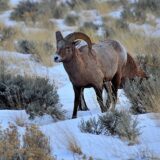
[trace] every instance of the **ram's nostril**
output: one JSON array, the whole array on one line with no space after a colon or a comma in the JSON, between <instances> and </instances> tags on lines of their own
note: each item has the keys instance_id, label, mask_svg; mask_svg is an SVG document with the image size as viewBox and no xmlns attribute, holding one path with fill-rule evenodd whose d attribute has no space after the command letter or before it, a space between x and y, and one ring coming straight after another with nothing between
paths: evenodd
<instances>
[{"instance_id":1,"label":"ram's nostril","mask_svg":"<svg viewBox=\"0 0 160 160\"><path fill-rule=\"evenodd\" d=\"M54 57L54 60L57 61L58 59L58 57Z\"/></svg>"},{"instance_id":2,"label":"ram's nostril","mask_svg":"<svg viewBox=\"0 0 160 160\"><path fill-rule=\"evenodd\" d=\"M58 62L59 58L59 56L54 56L54 61L57 62Z\"/></svg>"}]
</instances>

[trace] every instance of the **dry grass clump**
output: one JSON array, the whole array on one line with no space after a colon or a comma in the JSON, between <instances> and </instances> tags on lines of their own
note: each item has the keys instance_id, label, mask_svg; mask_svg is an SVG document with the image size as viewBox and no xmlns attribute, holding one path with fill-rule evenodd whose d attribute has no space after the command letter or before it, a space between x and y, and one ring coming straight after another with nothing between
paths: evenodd
<instances>
[{"instance_id":1,"label":"dry grass clump","mask_svg":"<svg viewBox=\"0 0 160 160\"><path fill-rule=\"evenodd\" d=\"M24 33L17 27L7 27L2 24L0 24L0 49L6 50L13 51L17 50L18 52L25 53L29 53L34 54L34 57L44 65L47 66L51 66L53 65L52 54L54 53L55 49L54 43L55 41L53 34L54 34L55 28L51 28L48 30L43 30L33 31L31 30L32 33L30 35L28 32L24 32Z\"/></svg>"},{"instance_id":2,"label":"dry grass clump","mask_svg":"<svg viewBox=\"0 0 160 160\"><path fill-rule=\"evenodd\" d=\"M95 5L95 9L103 16L112 11L117 9L119 7L119 3L117 1L117 4L115 0L115 4L113 1L106 1L102 2L104 1L98 2L99 1L95 2L96 4Z\"/></svg>"},{"instance_id":3,"label":"dry grass clump","mask_svg":"<svg viewBox=\"0 0 160 160\"><path fill-rule=\"evenodd\" d=\"M160 75L159 69L160 71L160 56L158 55L146 55L144 56L138 56L138 60L139 60L141 65L146 72L148 73L149 77L148 79L144 79L143 82L141 79L137 78L133 81L127 81L124 88L127 95L133 105L132 107L132 111L137 114L139 113L154 112L160 112L160 83L159 79Z\"/></svg>"},{"instance_id":4,"label":"dry grass clump","mask_svg":"<svg viewBox=\"0 0 160 160\"><path fill-rule=\"evenodd\" d=\"M63 136L63 139L59 139L64 141L61 142L66 145L65 146L66 148L74 154L81 155L82 157L83 153L81 147L79 143L79 142L76 137L73 133L72 131L67 128L58 128L60 133L61 134L63 134L60 136Z\"/></svg>"},{"instance_id":5,"label":"dry grass clump","mask_svg":"<svg viewBox=\"0 0 160 160\"><path fill-rule=\"evenodd\" d=\"M52 29L48 30L46 30L32 31L31 32L33 33L29 34L27 31L27 33L23 33L17 38L17 42L15 46L15 48L18 52L25 53L29 53L33 54L36 59L36 60L40 61L43 65L48 66L52 66L53 64L52 56L55 51L55 35L54 37L55 28Z\"/></svg>"},{"instance_id":6,"label":"dry grass clump","mask_svg":"<svg viewBox=\"0 0 160 160\"><path fill-rule=\"evenodd\" d=\"M16 6L11 14L11 19L18 21L23 21L28 25L37 25L37 23L41 22L46 25L47 24L49 24L49 20L52 18L64 18L65 16L68 12L68 8L69 8L67 4L63 2L56 1L50 0L43 0L39 2L30 0L25 0L27 1L20 1L17 6ZM46 23L46 24L44 23L45 21Z\"/></svg>"},{"instance_id":7,"label":"dry grass clump","mask_svg":"<svg viewBox=\"0 0 160 160\"><path fill-rule=\"evenodd\" d=\"M82 26L78 29L82 32L85 32L85 30L89 30L89 29L94 31L95 33L97 31L99 26L94 24L93 22L86 22L82 25L84 26Z\"/></svg>"},{"instance_id":8,"label":"dry grass clump","mask_svg":"<svg viewBox=\"0 0 160 160\"><path fill-rule=\"evenodd\" d=\"M108 37L119 41L120 42L126 47L127 51L133 55L134 54L150 54L152 50L154 53L155 51L158 52L160 51L160 46L158 45L160 40L159 38L150 37L146 35L145 35L143 31L130 31L127 23L122 22L124 21L118 20L111 20L110 23L106 24L105 23L106 32ZM106 23L105 20L104 22Z\"/></svg>"},{"instance_id":9,"label":"dry grass clump","mask_svg":"<svg viewBox=\"0 0 160 160\"><path fill-rule=\"evenodd\" d=\"M78 29L78 31L80 31L86 34L90 37L91 41L95 43L98 42L100 42L98 41L102 38L101 37L97 35L94 29L90 28L82 28L84 27Z\"/></svg>"},{"instance_id":10,"label":"dry grass clump","mask_svg":"<svg viewBox=\"0 0 160 160\"><path fill-rule=\"evenodd\" d=\"M143 160L160 160L160 155L155 153L147 147L144 147L140 148L138 152L130 158L127 160L138 160L136 159Z\"/></svg>"},{"instance_id":11,"label":"dry grass clump","mask_svg":"<svg viewBox=\"0 0 160 160\"><path fill-rule=\"evenodd\" d=\"M42 15L44 14L48 15L49 18L58 18L56 19L60 18L64 18L67 14L69 10L69 8L67 4L67 3L57 1L49 0L43 0L38 4L40 4L39 7L42 13Z\"/></svg>"},{"instance_id":12,"label":"dry grass clump","mask_svg":"<svg viewBox=\"0 0 160 160\"><path fill-rule=\"evenodd\" d=\"M113 10L119 7L120 3L119 3L115 1L114 2L112 1L99 1L101 2L94 0L73 0L69 2L67 2L67 3L69 7L73 10L79 11L84 10L91 10L95 9L100 13L103 15L104 15Z\"/></svg>"},{"instance_id":13,"label":"dry grass clump","mask_svg":"<svg viewBox=\"0 0 160 160\"><path fill-rule=\"evenodd\" d=\"M160 8L160 1L156 0L141 0L139 1L134 1L134 3L129 3L126 1L125 3L121 3L123 4L123 10L121 14L121 16L123 20L132 22L137 23L146 23L147 21L150 22L147 19L147 14L156 15L160 15L159 6ZM143 9L143 13L142 11Z\"/></svg>"},{"instance_id":14,"label":"dry grass clump","mask_svg":"<svg viewBox=\"0 0 160 160\"><path fill-rule=\"evenodd\" d=\"M23 32L17 27L7 27L2 24L0 24L0 49L6 50L13 51L17 50L18 52L25 53L29 53L34 54L34 57L44 65L47 66L51 66L53 65L52 54L53 54L55 50L55 46L54 45L55 39L54 32L56 28L54 27L52 28L48 27L48 30L42 30L42 29L30 31L31 32L29 35L29 32Z\"/></svg>"},{"instance_id":15,"label":"dry grass clump","mask_svg":"<svg viewBox=\"0 0 160 160\"><path fill-rule=\"evenodd\" d=\"M52 55L53 49L54 49L53 45L47 42L43 42L39 41L38 42L26 40L19 40L17 44L16 50L21 53L28 54L33 54L35 59L38 61L40 61L43 65L47 66L51 66L53 65L53 61L51 57Z\"/></svg>"},{"instance_id":16,"label":"dry grass clump","mask_svg":"<svg viewBox=\"0 0 160 160\"><path fill-rule=\"evenodd\" d=\"M83 152L82 152L81 148L78 143L76 139L73 135L67 135L68 151L69 149L70 151L79 155L82 155Z\"/></svg>"},{"instance_id":17,"label":"dry grass clump","mask_svg":"<svg viewBox=\"0 0 160 160\"><path fill-rule=\"evenodd\" d=\"M21 127L24 127L26 124L26 119L24 117L16 116L14 120L17 125Z\"/></svg>"},{"instance_id":18,"label":"dry grass clump","mask_svg":"<svg viewBox=\"0 0 160 160\"><path fill-rule=\"evenodd\" d=\"M127 49L130 52L134 54L135 53L144 53L143 49L145 49L144 45L145 47L144 37L145 39L145 37L135 33L131 32L125 32L117 31L115 35L114 34L114 38L119 40Z\"/></svg>"},{"instance_id":19,"label":"dry grass clump","mask_svg":"<svg viewBox=\"0 0 160 160\"><path fill-rule=\"evenodd\" d=\"M0 12L4 11L8 9L9 9L9 0L0 0Z\"/></svg>"},{"instance_id":20,"label":"dry grass clump","mask_svg":"<svg viewBox=\"0 0 160 160\"><path fill-rule=\"evenodd\" d=\"M51 156L51 152L49 144L49 139L41 132L37 126L33 125L32 126L26 127L26 131L24 136L23 137L23 142L24 154L27 159L42 160L54 160L53 156L52 158Z\"/></svg>"},{"instance_id":21,"label":"dry grass clump","mask_svg":"<svg viewBox=\"0 0 160 160\"><path fill-rule=\"evenodd\" d=\"M160 38L156 38L147 36L148 35L143 34L143 31L141 31L141 33L138 31L130 31L119 29L115 29L113 32L117 34L112 34L112 38L117 40L121 42L127 49L127 51L133 55L134 54L145 54L145 55L153 53L158 53L160 52L160 48L159 44L160 42Z\"/></svg>"},{"instance_id":22,"label":"dry grass clump","mask_svg":"<svg viewBox=\"0 0 160 160\"><path fill-rule=\"evenodd\" d=\"M23 114L22 115L22 111L21 113L15 114L12 116L10 117L12 118L10 118L13 123L14 121L16 125L22 127L28 126L27 125L28 116L27 116Z\"/></svg>"},{"instance_id":23,"label":"dry grass clump","mask_svg":"<svg viewBox=\"0 0 160 160\"><path fill-rule=\"evenodd\" d=\"M53 18L58 18L56 19L60 18L64 18L65 16L68 12L68 8L65 4L62 4L54 6L54 9L51 11L52 13Z\"/></svg>"},{"instance_id":24,"label":"dry grass clump","mask_svg":"<svg viewBox=\"0 0 160 160\"><path fill-rule=\"evenodd\" d=\"M4 50L8 50L13 51L14 49L14 43L15 39L19 37L21 34L21 32L19 28L17 27L8 27L1 23L0 24L0 48Z\"/></svg>"},{"instance_id":25,"label":"dry grass clump","mask_svg":"<svg viewBox=\"0 0 160 160\"><path fill-rule=\"evenodd\" d=\"M79 144L79 143L76 138L74 134L70 131L65 131L64 134L66 135L64 135L67 142L67 146L68 150L69 150L75 154L82 155L83 153Z\"/></svg>"},{"instance_id":26,"label":"dry grass clump","mask_svg":"<svg viewBox=\"0 0 160 160\"><path fill-rule=\"evenodd\" d=\"M103 19L103 26L102 26L105 32L106 32L104 38L105 39L107 38L116 39L120 41L123 37L123 36L122 36L124 32L124 35L126 34L130 35L130 32L128 23L120 19L114 19L110 17L106 16L104 16Z\"/></svg>"},{"instance_id":27,"label":"dry grass clump","mask_svg":"<svg viewBox=\"0 0 160 160\"><path fill-rule=\"evenodd\" d=\"M25 0L27 1L20 1L17 6L16 6L11 14L11 17L10 18L17 21L26 21L24 22L31 21L33 23L35 23L40 17L40 11L39 4L40 3L29 0Z\"/></svg>"},{"instance_id":28,"label":"dry grass clump","mask_svg":"<svg viewBox=\"0 0 160 160\"><path fill-rule=\"evenodd\" d=\"M75 14L68 14L65 18L65 23L70 26L72 26L76 25L79 19L79 16Z\"/></svg>"},{"instance_id":29,"label":"dry grass clump","mask_svg":"<svg viewBox=\"0 0 160 160\"><path fill-rule=\"evenodd\" d=\"M95 134L115 135L118 135L120 138L125 139L131 142L131 143L135 143L137 140L138 135L139 137L140 132L138 127L138 123L137 119L132 119L131 115L125 111L116 111L116 110L113 112L109 112L104 115L100 116L99 117L97 120L93 119L89 119L88 121L82 121L80 125L79 126L81 131L84 132Z\"/></svg>"},{"instance_id":30,"label":"dry grass clump","mask_svg":"<svg viewBox=\"0 0 160 160\"><path fill-rule=\"evenodd\" d=\"M95 0L73 0L69 2L67 2L67 3L70 9L71 8L73 10L77 11L88 10L95 9L96 8L96 4L97 4Z\"/></svg>"},{"instance_id":31,"label":"dry grass clump","mask_svg":"<svg viewBox=\"0 0 160 160\"><path fill-rule=\"evenodd\" d=\"M141 11L142 10L135 10L137 9L134 10L130 7L129 6L125 6L123 12L122 10L121 16L122 20L136 23L141 23L141 24L145 23L146 19L146 13Z\"/></svg>"},{"instance_id":32,"label":"dry grass clump","mask_svg":"<svg viewBox=\"0 0 160 160\"><path fill-rule=\"evenodd\" d=\"M18 160L19 154L23 154L22 153L20 149L20 143L19 136L16 126L10 125L8 129L2 130L0 127L0 154L1 160L14 160L14 157L17 160Z\"/></svg>"},{"instance_id":33,"label":"dry grass clump","mask_svg":"<svg viewBox=\"0 0 160 160\"><path fill-rule=\"evenodd\" d=\"M50 147L48 138L39 130L39 128L33 125L28 127L26 127L26 131L24 135L23 136L23 143L21 143L19 134L16 126L10 124L8 128L4 130L3 131L0 127L0 159L3 160L28 160L32 159L37 160L54 160L54 159L51 155Z\"/></svg>"},{"instance_id":34,"label":"dry grass clump","mask_svg":"<svg viewBox=\"0 0 160 160\"><path fill-rule=\"evenodd\" d=\"M36 45L36 49L35 56L36 60L40 61L43 65L48 66L48 67L53 66L53 58L52 56L54 52L54 48L53 45L47 42L45 43L41 42L37 42Z\"/></svg>"},{"instance_id":35,"label":"dry grass clump","mask_svg":"<svg viewBox=\"0 0 160 160\"><path fill-rule=\"evenodd\" d=\"M116 20L112 18L107 17L103 17L103 27L106 32L106 37L105 35L104 39L109 38L114 39L119 41L126 47L128 52L135 55L140 54L144 54L159 53L160 51L160 47L159 42L160 44L160 38L158 37L153 37L145 34L143 30L141 29L130 30L128 22L121 19Z\"/></svg>"},{"instance_id":36,"label":"dry grass clump","mask_svg":"<svg viewBox=\"0 0 160 160\"><path fill-rule=\"evenodd\" d=\"M139 11L140 12L142 10L147 13L148 12L152 12L153 14L160 15L159 6L160 8L160 1L158 0L142 0L138 1L134 1L137 3L134 4L135 8L135 10Z\"/></svg>"}]
</instances>

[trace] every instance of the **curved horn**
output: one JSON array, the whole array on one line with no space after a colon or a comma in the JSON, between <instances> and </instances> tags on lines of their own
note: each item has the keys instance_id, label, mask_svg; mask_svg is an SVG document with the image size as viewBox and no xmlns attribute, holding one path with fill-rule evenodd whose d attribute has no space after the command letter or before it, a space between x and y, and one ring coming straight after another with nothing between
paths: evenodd
<instances>
[{"instance_id":1,"label":"curved horn","mask_svg":"<svg viewBox=\"0 0 160 160\"><path fill-rule=\"evenodd\" d=\"M63 39L63 37L60 31L56 31L56 41L58 42Z\"/></svg>"},{"instance_id":2,"label":"curved horn","mask_svg":"<svg viewBox=\"0 0 160 160\"><path fill-rule=\"evenodd\" d=\"M92 48L92 43L90 39L86 34L79 32L74 32L70 34L65 37L65 40L72 42L78 39L81 39L87 42L90 53Z\"/></svg>"}]
</instances>

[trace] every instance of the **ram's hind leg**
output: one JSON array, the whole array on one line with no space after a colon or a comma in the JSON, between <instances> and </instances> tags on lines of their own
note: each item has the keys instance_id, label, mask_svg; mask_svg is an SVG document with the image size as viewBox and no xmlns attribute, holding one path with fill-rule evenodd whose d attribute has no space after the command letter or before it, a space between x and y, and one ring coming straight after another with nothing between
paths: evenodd
<instances>
[{"instance_id":1,"label":"ram's hind leg","mask_svg":"<svg viewBox=\"0 0 160 160\"><path fill-rule=\"evenodd\" d=\"M82 88L81 91L81 99L79 105L79 110L84 111L85 111L89 110L87 106L86 102L84 98L84 88Z\"/></svg>"},{"instance_id":2,"label":"ram's hind leg","mask_svg":"<svg viewBox=\"0 0 160 160\"><path fill-rule=\"evenodd\" d=\"M104 86L105 90L107 93L107 99L105 103L105 104L107 108L107 111L113 103L113 99L112 95L113 95L112 89L112 85L110 81L106 82L104 82Z\"/></svg>"},{"instance_id":3,"label":"ram's hind leg","mask_svg":"<svg viewBox=\"0 0 160 160\"><path fill-rule=\"evenodd\" d=\"M116 103L117 103L118 89L120 85L121 79L121 74L120 73L116 73L112 80L112 94L113 92L112 96L113 100L113 104L111 110L114 111L115 109Z\"/></svg>"},{"instance_id":4,"label":"ram's hind leg","mask_svg":"<svg viewBox=\"0 0 160 160\"><path fill-rule=\"evenodd\" d=\"M104 106L103 101L102 92L102 88L100 88L94 87L96 93L98 104L99 102L100 107L102 112L106 112L107 110L108 109Z\"/></svg>"}]
</instances>

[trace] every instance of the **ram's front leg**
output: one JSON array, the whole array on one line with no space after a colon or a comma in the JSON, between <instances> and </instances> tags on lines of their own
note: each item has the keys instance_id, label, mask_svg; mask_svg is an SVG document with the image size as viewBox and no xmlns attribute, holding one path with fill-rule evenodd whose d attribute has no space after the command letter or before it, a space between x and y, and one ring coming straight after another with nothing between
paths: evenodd
<instances>
[{"instance_id":1,"label":"ram's front leg","mask_svg":"<svg viewBox=\"0 0 160 160\"><path fill-rule=\"evenodd\" d=\"M77 113L78 107L80 103L81 97L81 87L79 87L73 86L75 96L74 101L74 109L73 110L72 119L75 118L77 118Z\"/></svg>"}]
</instances>

